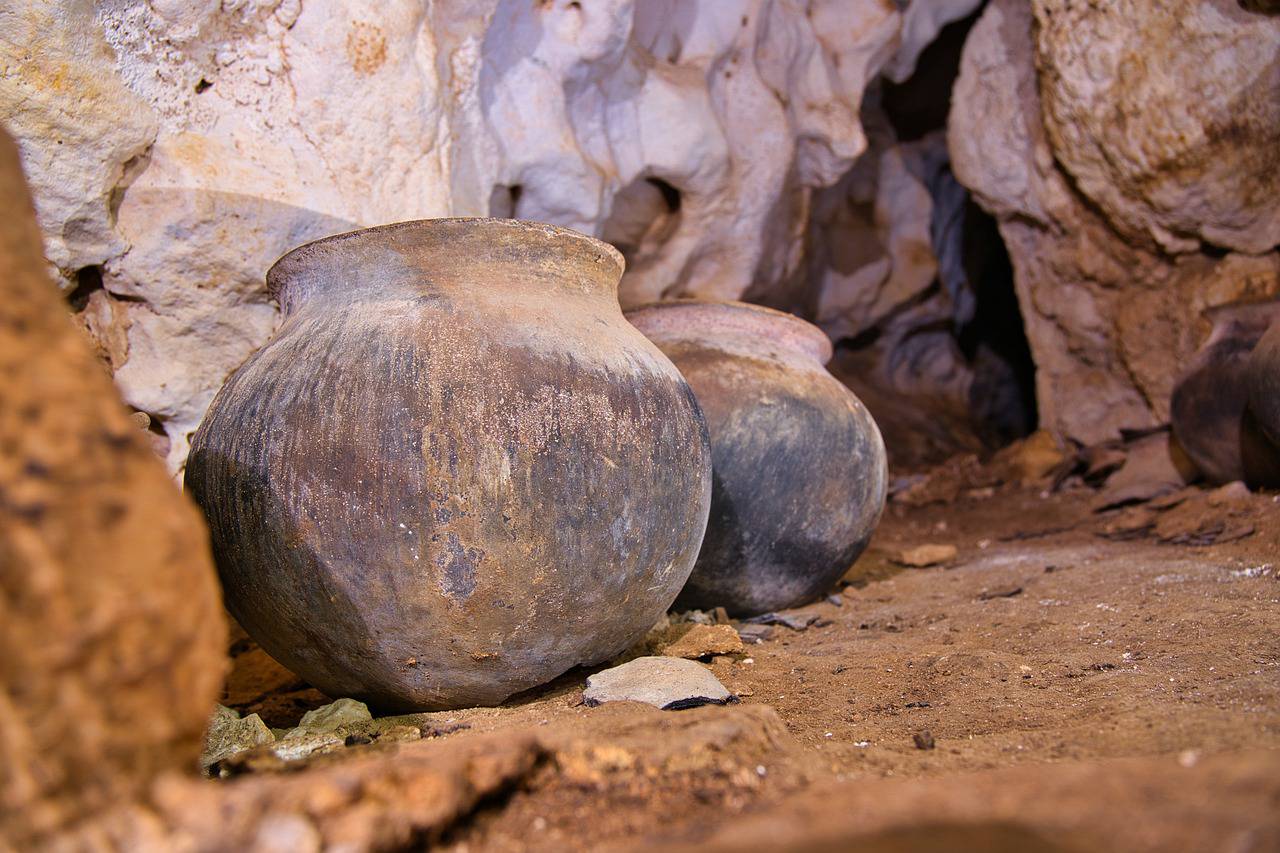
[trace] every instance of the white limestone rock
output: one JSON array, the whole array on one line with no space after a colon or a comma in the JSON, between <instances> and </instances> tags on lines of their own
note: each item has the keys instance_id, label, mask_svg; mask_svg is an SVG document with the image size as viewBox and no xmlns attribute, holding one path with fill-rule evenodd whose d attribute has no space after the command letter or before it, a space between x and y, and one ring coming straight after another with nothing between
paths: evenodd
<instances>
[{"instance_id":1,"label":"white limestone rock","mask_svg":"<svg viewBox=\"0 0 1280 853\"><path fill-rule=\"evenodd\" d=\"M948 120L948 143L954 175L986 210L1001 218L1023 218L1047 225L1070 205L1069 189L1057 169L1040 118L1040 107L1030 35L1033 14L1026 3L990 2L966 39L960 71L952 91L952 107Z\"/></svg>"},{"instance_id":2,"label":"white limestone rock","mask_svg":"<svg viewBox=\"0 0 1280 853\"><path fill-rule=\"evenodd\" d=\"M188 439L223 380L270 337L279 315L266 292L262 274L280 255L299 243L355 228L355 222L315 210L265 164L260 166L235 157L233 148L214 137L191 132L161 138L153 152L151 165L130 190L119 210L119 230L133 248L105 264L104 286L128 341L128 357L114 366L116 382L127 402L159 420L171 440L166 461L177 471L187 456Z\"/></svg>"},{"instance_id":3,"label":"white limestone rock","mask_svg":"<svg viewBox=\"0 0 1280 853\"><path fill-rule=\"evenodd\" d=\"M835 340L855 336L878 325L927 290L938 277L938 264L933 250L931 230L934 208L929 184L947 161L946 140L938 133L910 143L898 143L886 119L873 102L863 106L871 145L866 155L835 186L816 194L811 232L810 286L816 298L815 321Z\"/></svg>"},{"instance_id":4,"label":"white limestone rock","mask_svg":"<svg viewBox=\"0 0 1280 853\"><path fill-rule=\"evenodd\" d=\"M724 705L737 700L706 667L694 661L673 657L648 656L637 658L619 666L604 670L589 677L583 693L584 703L590 706L616 701L634 701L649 704L663 710L682 710L709 704Z\"/></svg>"},{"instance_id":5,"label":"white limestone rock","mask_svg":"<svg viewBox=\"0 0 1280 853\"><path fill-rule=\"evenodd\" d=\"M114 208L131 179L145 167L145 155L157 132L157 121L145 101L129 90L114 70L116 59L96 23L89 3L35 1L5 5L0 14L0 121L17 142L44 235L47 257L60 274L64 287L73 287L78 269L95 266L127 249L127 243L115 228Z\"/></svg>"}]
</instances>

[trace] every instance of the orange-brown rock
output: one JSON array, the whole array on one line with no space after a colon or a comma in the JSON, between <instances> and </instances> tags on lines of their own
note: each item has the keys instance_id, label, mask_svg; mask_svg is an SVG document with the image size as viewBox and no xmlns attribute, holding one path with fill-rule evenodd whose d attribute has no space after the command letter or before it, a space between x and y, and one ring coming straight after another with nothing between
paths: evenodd
<instances>
[{"instance_id":1,"label":"orange-brown rock","mask_svg":"<svg viewBox=\"0 0 1280 853\"><path fill-rule=\"evenodd\" d=\"M672 637L661 647L661 655L693 659L717 655L737 654L745 651L745 647L739 634L732 625L709 625L694 624L683 626L676 626Z\"/></svg>"},{"instance_id":2,"label":"orange-brown rock","mask_svg":"<svg viewBox=\"0 0 1280 853\"><path fill-rule=\"evenodd\" d=\"M14 143L0 132L0 195L8 211L0 228L0 649L0 848L31 848L78 822L92 819L141 791L159 771L195 769L202 731L222 678L225 634L214 573L200 517L178 492L119 398L48 278L38 230Z\"/></svg>"}]
</instances>

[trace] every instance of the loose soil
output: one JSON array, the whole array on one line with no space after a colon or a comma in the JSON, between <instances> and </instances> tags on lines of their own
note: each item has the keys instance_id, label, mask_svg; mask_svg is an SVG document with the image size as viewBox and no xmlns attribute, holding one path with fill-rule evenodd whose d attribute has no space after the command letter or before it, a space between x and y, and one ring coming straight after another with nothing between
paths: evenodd
<instances>
[{"instance_id":1,"label":"loose soil","mask_svg":"<svg viewBox=\"0 0 1280 853\"><path fill-rule=\"evenodd\" d=\"M1280 849L1280 524L1280 497L1188 490L1146 506L1095 514L1096 492L1083 487L1055 494L1018 488L979 489L953 501L912 508L891 503L871 549L855 566L837 597L806 609L820 618L803 632L777 626L769 640L706 664L741 701L737 706L666 712L628 703L587 708L580 701L584 670L498 707L425 715L446 732L426 749L502 733L536 734L548 755L520 781L454 824L441 841L457 850L622 849L660 844L739 849L748 844L815 849L858 841L875 850L988 849ZM282 727L323 701L242 639L226 702ZM955 545L959 554L945 565L905 569L892 561L901 551L930 543Z\"/></svg>"}]
</instances>

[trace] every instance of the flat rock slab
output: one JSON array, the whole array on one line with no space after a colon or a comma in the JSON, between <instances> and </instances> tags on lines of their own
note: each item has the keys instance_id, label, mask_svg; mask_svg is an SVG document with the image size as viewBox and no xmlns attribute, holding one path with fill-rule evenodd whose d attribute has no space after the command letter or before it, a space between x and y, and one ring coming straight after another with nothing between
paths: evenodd
<instances>
[{"instance_id":1,"label":"flat rock slab","mask_svg":"<svg viewBox=\"0 0 1280 853\"><path fill-rule=\"evenodd\" d=\"M723 705L737 700L707 668L693 661L670 657L641 657L617 667L608 669L589 677L583 695L584 703L590 707L613 701L634 701L646 703L664 710L680 710L711 704Z\"/></svg>"},{"instance_id":2,"label":"flat rock slab","mask_svg":"<svg viewBox=\"0 0 1280 853\"><path fill-rule=\"evenodd\" d=\"M743 623L736 628L740 638L744 643L758 644L763 642L771 637L773 633L773 628L766 625Z\"/></svg>"},{"instance_id":3,"label":"flat rock slab","mask_svg":"<svg viewBox=\"0 0 1280 853\"><path fill-rule=\"evenodd\" d=\"M812 626L819 626L823 621L819 613L810 610L792 610L779 612L769 612L743 620L748 624L761 625L782 625L794 631L803 631Z\"/></svg>"}]
</instances>

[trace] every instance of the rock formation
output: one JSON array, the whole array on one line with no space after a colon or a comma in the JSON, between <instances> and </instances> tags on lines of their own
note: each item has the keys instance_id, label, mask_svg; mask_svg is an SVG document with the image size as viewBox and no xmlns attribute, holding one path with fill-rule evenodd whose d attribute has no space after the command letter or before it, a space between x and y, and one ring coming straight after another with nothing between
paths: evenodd
<instances>
[{"instance_id":1,"label":"rock formation","mask_svg":"<svg viewBox=\"0 0 1280 853\"><path fill-rule=\"evenodd\" d=\"M1202 244L1259 255L1280 245L1280 25L1275 19L1246 11L1230 0L1180 0L1154 5L1134 0L1088 5L1062 0L1039 0L1033 4L1037 24L1036 55L1044 124L1057 161L1079 191L1102 211L1111 227L1134 243L1154 243L1170 253L1196 252Z\"/></svg>"},{"instance_id":2,"label":"rock formation","mask_svg":"<svg viewBox=\"0 0 1280 853\"><path fill-rule=\"evenodd\" d=\"M883 72L884 76L895 83L904 83L915 73L920 55L938 35L944 26L968 16L982 5L982 0L930 0L926 2L910 2L903 11L903 18L901 43L893 57L886 65Z\"/></svg>"},{"instance_id":3,"label":"rock formation","mask_svg":"<svg viewBox=\"0 0 1280 853\"><path fill-rule=\"evenodd\" d=\"M1126 428L1144 428L1167 422L1173 381L1210 330L1204 310L1234 302L1264 300L1280 294L1280 255L1273 251L1280 194L1254 191L1274 184L1277 151L1275 105L1280 102L1280 21L1244 11L1233 2L1177 3L1155 14L1156 27L1121 4L1081 6L1041 0L1032 4L992 0L969 36L953 96L948 138L955 175L998 220L1014 266L1018 294L1037 371L1037 394L1041 426L1086 444L1106 440ZM1252 63L1219 48L1235 44ZM1253 177L1224 176L1222 168Z\"/></svg>"},{"instance_id":4,"label":"rock formation","mask_svg":"<svg viewBox=\"0 0 1280 853\"><path fill-rule=\"evenodd\" d=\"M31 849L58 832L99 817L139 794L161 770L195 771L203 728L222 682L226 634L206 535L195 509L182 498L151 451L148 440L128 414L47 276L37 227L13 142L0 132L0 195L10 207L0 232L0 550L0 774L0 848Z\"/></svg>"}]
</instances>

